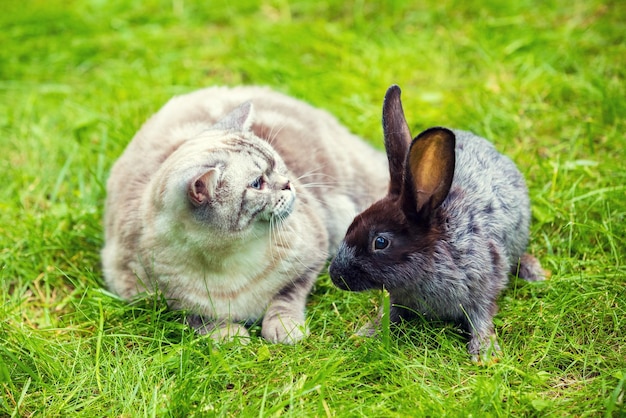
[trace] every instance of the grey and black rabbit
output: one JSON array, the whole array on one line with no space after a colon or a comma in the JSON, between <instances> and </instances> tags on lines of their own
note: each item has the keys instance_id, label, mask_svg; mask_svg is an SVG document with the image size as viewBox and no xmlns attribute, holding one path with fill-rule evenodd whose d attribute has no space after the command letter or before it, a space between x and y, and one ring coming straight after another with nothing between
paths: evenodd
<instances>
[{"instance_id":1,"label":"grey and black rabbit","mask_svg":"<svg viewBox=\"0 0 626 418\"><path fill-rule=\"evenodd\" d=\"M355 291L384 288L389 291L391 305L390 318L392 323L414 315L423 315L427 318L458 323L469 335L468 350L474 360L487 359L499 348L495 339L493 317L497 311L496 299L507 284L510 272L529 281L543 280L544 274L538 259L525 252L529 238L530 203L524 178L511 160L498 152L490 142L469 132L439 128L428 129L412 140L402 107L399 87L394 85L388 89L383 106L383 129L391 179L388 194L354 219L329 269L332 280L339 288ZM361 334L374 334L378 320L361 330Z\"/></svg>"}]
</instances>

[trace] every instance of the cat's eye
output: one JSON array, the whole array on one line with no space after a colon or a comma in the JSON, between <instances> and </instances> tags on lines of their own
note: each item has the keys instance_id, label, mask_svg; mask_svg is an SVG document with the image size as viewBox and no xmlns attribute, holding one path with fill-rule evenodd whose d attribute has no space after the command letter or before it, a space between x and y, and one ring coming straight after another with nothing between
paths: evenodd
<instances>
[{"instance_id":1,"label":"cat's eye","mask_svg":"<svg viewBox=\"0 0 626 418\"><path fill-rule=\"evenodd\" d=\"M374 250L383 250L387 248L389 246L390 242L388 239L382 236L378 236L374 239L373 243L373 246Z\"/></svg>"},{"instance_id":2,"label":"cat's eye","mask_svg":"<svg viewBox=\"0 0 626 418\"><path fill-rule=\"evenodd\" d=\"M250 183L250 187L251 187L258 190L262 189L264 184L264 181L262 177L259 177L254 180L254 181Z\"/></svg>"}]
</instances>

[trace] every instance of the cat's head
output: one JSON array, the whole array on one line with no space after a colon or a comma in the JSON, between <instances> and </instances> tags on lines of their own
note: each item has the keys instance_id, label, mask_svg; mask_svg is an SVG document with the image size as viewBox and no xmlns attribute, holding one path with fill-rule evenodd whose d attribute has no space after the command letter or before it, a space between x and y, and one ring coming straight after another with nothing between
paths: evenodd
<instances>
[{"instance_id":1,"label":"cat's head","mask_svg":"<svg viewBox=\"0 0 626 418\"><path fill-rule=\"evenodd\" d=\"M167 211L174 219L192 227L210 227L211 231L225 234L239 234L259 228L268 228L271 222L280 223L291 214L296 201L295 189L288 176L288 170L283 160L271 146L252 132L253 114L252 103L245 102L215 124L181 145L164 163L159 176L161 183L157 198L161 211Z\"/></svg>"}]
</instances>

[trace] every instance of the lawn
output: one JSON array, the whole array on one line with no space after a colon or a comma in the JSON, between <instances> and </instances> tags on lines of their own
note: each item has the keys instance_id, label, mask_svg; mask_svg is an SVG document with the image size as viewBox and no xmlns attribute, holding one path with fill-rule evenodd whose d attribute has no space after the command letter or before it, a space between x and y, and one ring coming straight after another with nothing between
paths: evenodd
<instances>
[{"instance_id":1,"label":"lawn","mask_svg":"<svg viewBox=\"0 0 626 418\"><path fill-rule=\"evenodd\" d=\"M202 2L180 0L112 1L25 0L3 2L0 28L0 200L0 416L336 416L340 417L473 416L626 416L626 50L626 5L620 0L480 1L247 0ZM160 299L128 305L104 289L98 251L103 244L102 213L108 169L143 122L174 95L217 84L264 84L330 111L355 133L382 148L381 105L385 89L394 82L402 86L405 111L413 132L436 125L467 129L490 139L519 165L529 184L533 213L530 248L552 274L547 282L527 283L515 278L500 299L496 328L503 351L500 362L483 366L471 363L463 339L452 325L415 322L402 324L389 338L355 339L351 336L383 303L380 292L346 293L335 288L325 272L319 279L307 305L311 336L296 346L272 345L261 339L257 328L249 345L217 343L191 333Z\"/></svg>"}]
</instances>

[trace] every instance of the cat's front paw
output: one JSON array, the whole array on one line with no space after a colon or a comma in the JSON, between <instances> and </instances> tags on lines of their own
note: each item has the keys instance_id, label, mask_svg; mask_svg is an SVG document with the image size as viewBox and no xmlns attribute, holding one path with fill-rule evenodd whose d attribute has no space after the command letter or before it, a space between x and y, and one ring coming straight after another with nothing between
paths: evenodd
<instances>
[{"instance_id":1,"label":"cat's front paw","mask_svg":"<svg viewBox=\"0 0 626 418\"><path fill-rule=\"evenodd\" d=\"M232 341L236 339L243 344L248 344L250 336L246 327L240 324L224 320L211 320L198 315L189 315L187 319L188 324L194 328L199 335L209 335L214 340L218 342L225 342Z\"/></svg>"},{"instance_id":2,"label":"cat's front paw","mask_svg":"<svg viewBox=\"0 0 626 418\"><path fill-rule=\"evenodd\" d=\"M250 335L246 327L240 324L234 323L228 323L215 329L210 333L210 337L216 341L221 342L227 342L236 340L242 344L248 344L250 339Z\"/></svg>"},{"instance_id":3,"label":"cat's front paw","mask_svg":"<svg viewBox=\"0 0 626 418\"><path fill-rule=\"evenodd\" d=\"M308 335L308 330L305 323L296 319L287 317L275 317L271 319L263 321L261 335L267 340L273 343L294 344L301 340Z\"/></svg>"}]
</instances>

